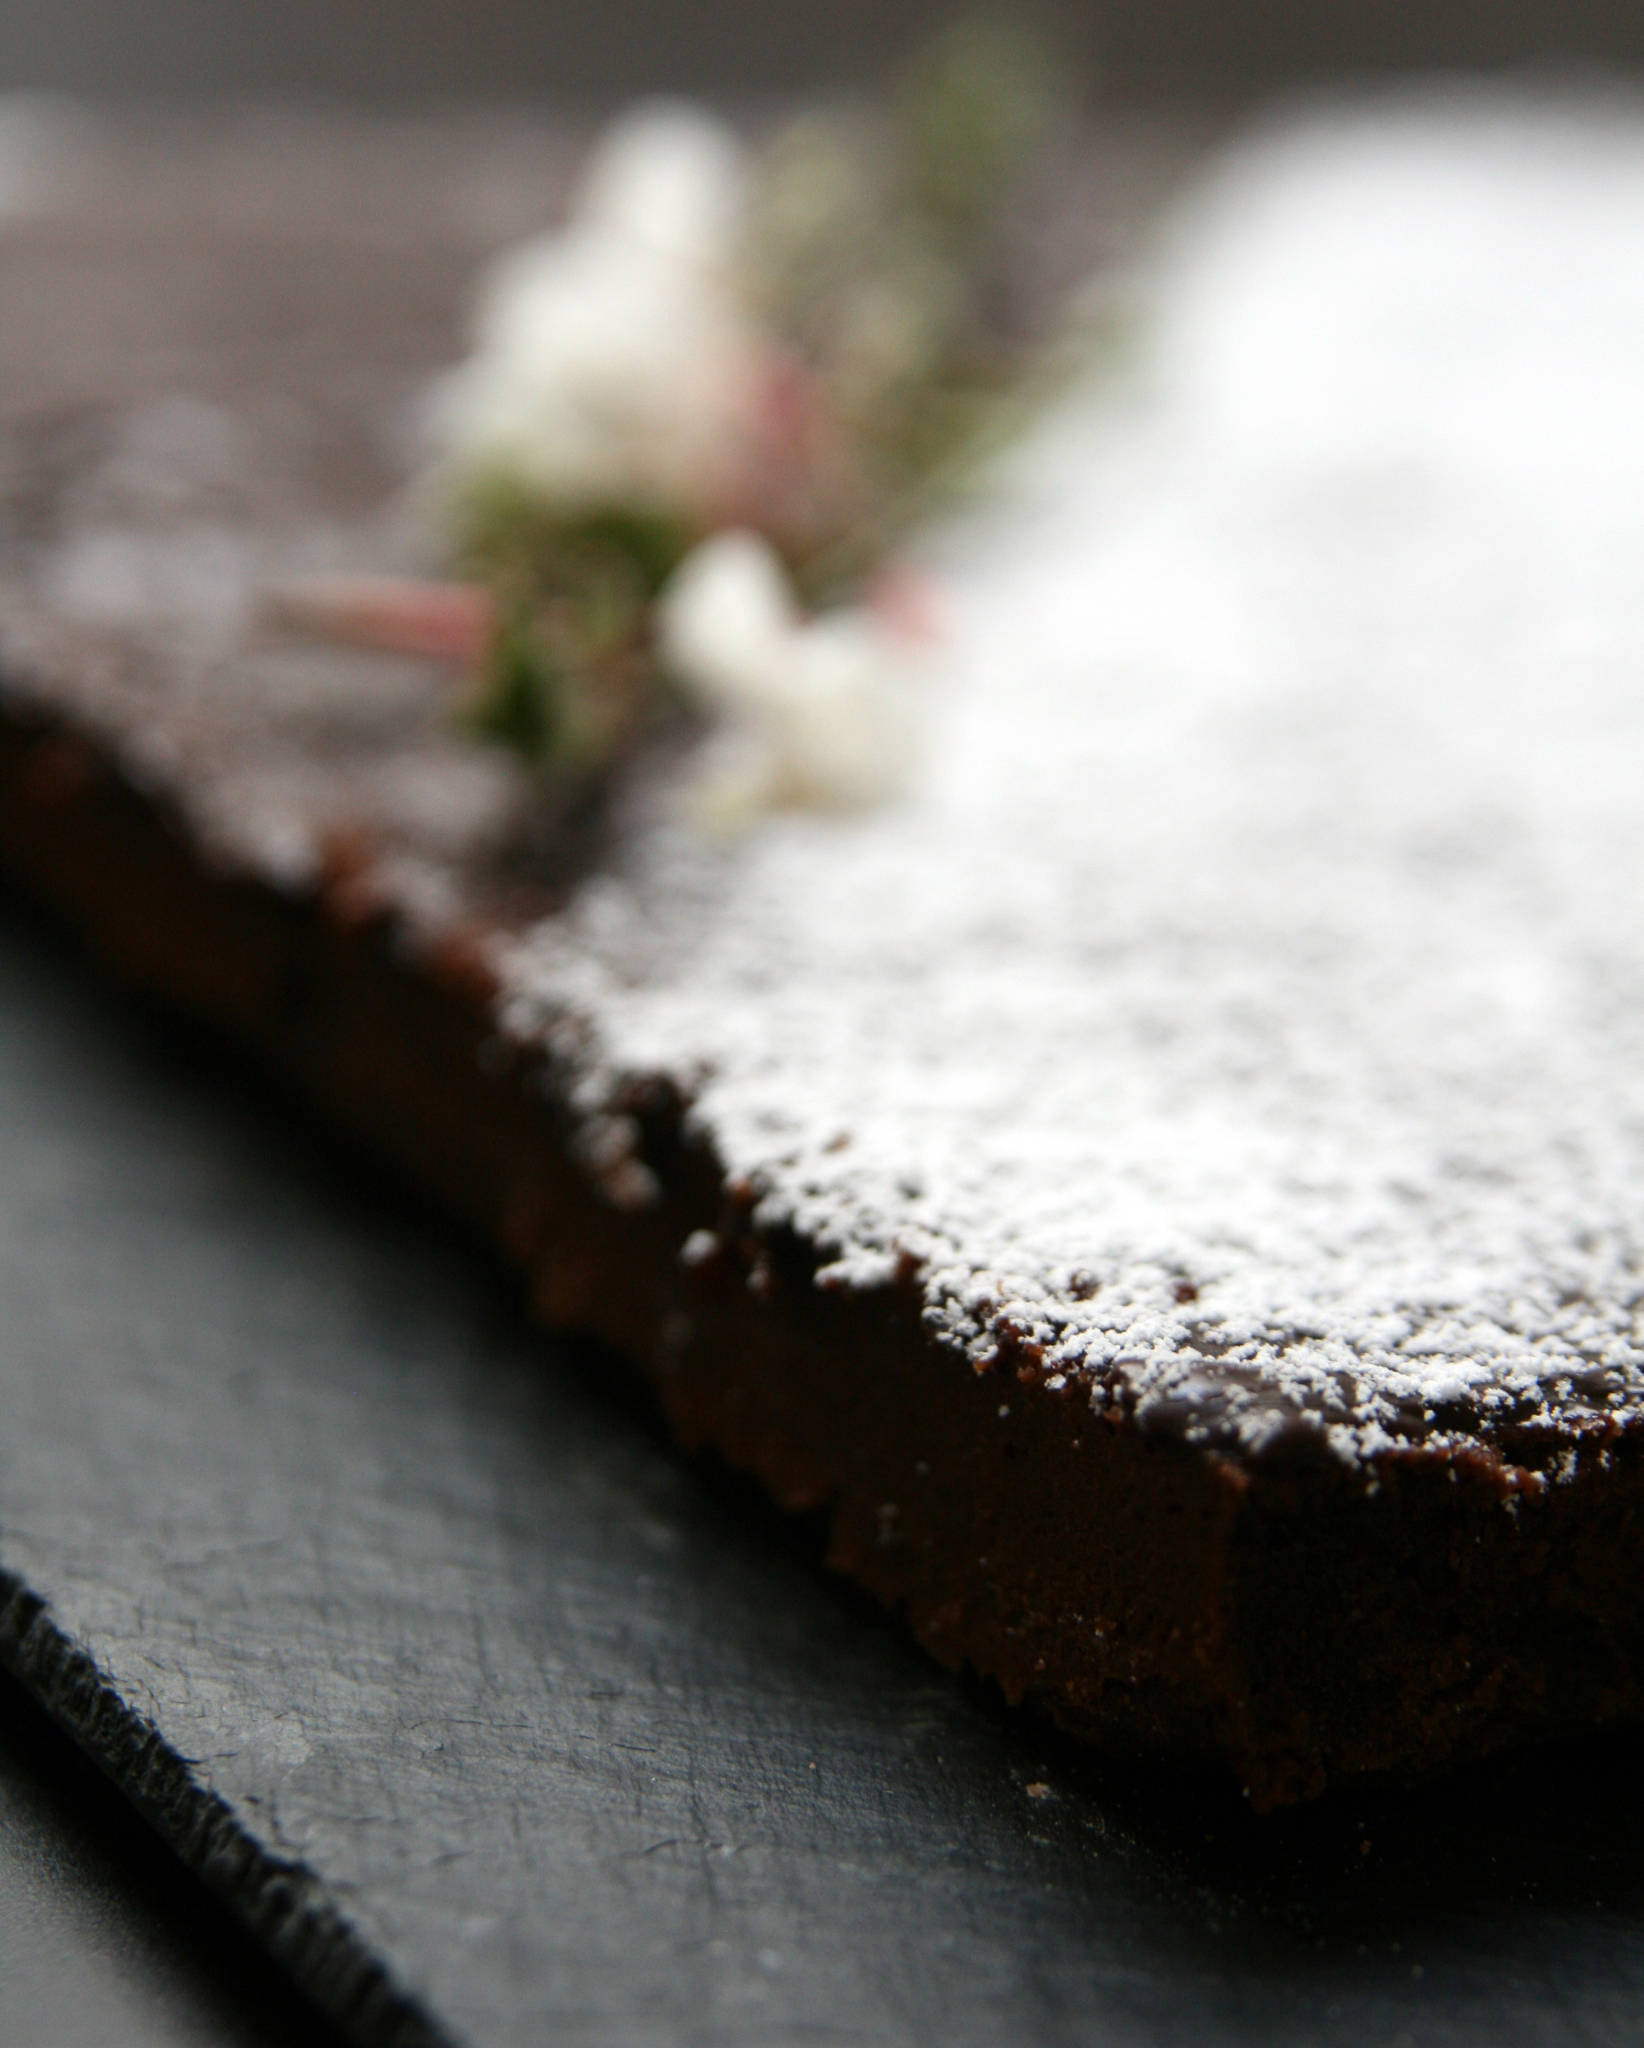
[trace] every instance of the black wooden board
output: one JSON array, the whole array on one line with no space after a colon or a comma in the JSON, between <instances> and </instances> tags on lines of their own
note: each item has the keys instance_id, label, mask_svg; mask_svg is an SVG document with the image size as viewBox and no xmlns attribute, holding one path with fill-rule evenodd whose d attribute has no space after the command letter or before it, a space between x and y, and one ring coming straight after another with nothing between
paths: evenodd
<instances>
[{"instance_id":1,"label":"black wooden board","mask_svg":"<svg viewBox=\"0 0 1644 2048\"><path fill-rule=\"evenodd\" d=\"M680 1459L615 1365L550 1345L519 1322L504 1279L342 1162L279 1107L223 1077L193 1044L127 1015L29 929L0 921L0 1654L183 1854L360 2041L605 2044L964 2043L1596 2043L1644 2041L1644 1756L1628 1741L1546 1752L1423 1789L1378 1788L1263 1823L1219 1785L1097 1764L924 1660L891 1622L827 1577L797 1534L722 1473Z\"/></svg>"}]
</instances>

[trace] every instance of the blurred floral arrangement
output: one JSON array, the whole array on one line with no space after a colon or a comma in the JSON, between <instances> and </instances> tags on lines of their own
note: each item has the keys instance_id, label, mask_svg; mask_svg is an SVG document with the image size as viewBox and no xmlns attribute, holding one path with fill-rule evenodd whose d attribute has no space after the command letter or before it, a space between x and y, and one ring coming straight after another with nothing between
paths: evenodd
<instances>
[{"instance_id":1,"label":"blurred floral arrangement","mask_svg":"<svg viewBox=\"0 0 1644 2048\"><path fill-rule=\"evenodd\" d=\"M804 113L752 148L704 112L673 102L637 108L605 131L585 164L564 225L504 255L480 290L472 353L432 394L430 467L420 487L447 539L459 582L313 586L289 610L331 635L450 656L472 675L463 721L563 780L605 775L682 707L709 729L691 798L700 821L731 829L779 806L855 809L892 796L914 764L926 677L940 634L935 596L898 558L906 537L973 481L981 461L1029 415L1051 381L1049 343L1025 344L997 314L996 248L1007 198L1054 123L1056 97L1046 53L1013 31L972 25L948 32L881 106Z\"/></svg>"}]
</instances>

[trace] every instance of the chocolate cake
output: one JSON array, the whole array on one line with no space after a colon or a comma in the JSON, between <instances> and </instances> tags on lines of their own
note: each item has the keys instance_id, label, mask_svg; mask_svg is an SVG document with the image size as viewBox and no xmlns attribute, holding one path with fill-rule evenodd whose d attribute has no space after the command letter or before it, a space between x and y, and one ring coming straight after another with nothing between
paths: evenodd
<instances>
[{"instance_id":1,"label":"chocolate cake","mask_svg":"<svg viewBox=\"0 0 1644 2048\"><path fill-rule=\"evenodd\" d=\"M459 243L403 221L362 267L357 222L219 222L217 284L241 294L233 336L212 292L176 309L169 342L70 393L44 320L5 406L0 581L0 867L124 976L204 1018L515 1262L545 1320L595 1334L647 1374L684 1444L712 1447L790 1507L824 1515L834 1564L906 1614L922 1642L1108 1747L1223 1759L1262 1807L1315 1793L1337 1774L1416 1767L1644 1708L1643 988L1637 483L1644 459L1641 130L1631 110L1484 101L1314 120L1248 142L1177 217L1151 331L1125 378L1071 402L1020 457L1006 504L933 544L955 596L957 651L917 796L866 820L775 819L728 846L671 822L665 762L619 789L593 831L547 830L528 771L452 732L449 677L416 662L294 645L267 629L258 593L293 568L400 565L394 422L452 334L428 309L457 284ZM8 294L63 259L48 207L0 238ZM258 323L303 296L309 313L271 337Z\"/></svg>"}]
</instances>

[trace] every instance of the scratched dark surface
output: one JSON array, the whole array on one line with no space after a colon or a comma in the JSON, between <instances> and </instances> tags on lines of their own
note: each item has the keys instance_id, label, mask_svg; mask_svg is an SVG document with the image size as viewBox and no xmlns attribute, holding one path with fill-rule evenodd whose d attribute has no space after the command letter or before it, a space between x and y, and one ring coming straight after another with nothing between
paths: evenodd
<instances>
[{"instance_id":1,"label":"scratched dark surface","mask_svg":"<svg viewBox=\"0 0 1644 2048\"><path fill-rule=\"evenodd\" d=\"M174 1038L120 1013L30 929L0 917L0 1550L0 1653L308 1989L362 2042L634 2044L923 2043L1606 2043L1644 2038L1644 1762L1626 1746L1550 1753L1424 1791L1384 1790L1261 1824L1216 1786L1096 1766L927 1663L890 1624L824 1575L802 1541L717 1473L679 1460L612 1366L557 1351L516 1322L503 1281Z\"/></svg>"},{"instance_id":2,"label":"scratched dark surface","mask_svg":"<svg viewBox=\"0 0 1644 2048\"><path fill-rule=\"evenodd\" d=\"M15 1684L0 1677L0 2042L53 2048L339 2048L340 2042L230 1917L210 1900L111 1787Z\"/></svg>"}]
</instances>

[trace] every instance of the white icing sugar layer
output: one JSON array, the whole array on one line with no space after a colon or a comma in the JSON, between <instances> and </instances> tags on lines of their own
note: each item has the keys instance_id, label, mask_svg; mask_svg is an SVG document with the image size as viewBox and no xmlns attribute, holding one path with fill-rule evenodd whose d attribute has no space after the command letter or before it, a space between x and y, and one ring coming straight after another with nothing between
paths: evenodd
<instances>
[{"instance_id":1,"label":"white icing sugar layer","mask_svg":"<svg viewBox=\"0 0 1644 2048\"><path fill-rule=\"evenodd\" d=\"M1351 1457L1415 1434L1454 1442L1512 1417L1595 1424L1644 1402L1644 245L1644 111L1479 99L1316 117L1247 144L1177 223L1139 373L1057 416L1021 460L1010 510L948 544L957 643L918 796L867 822L780 821L722 855L663 833L512 952L504 1020L575 1058L590 1120L609 1117L626 1081L664 1072L690 1091L694 1126L759 1193L762 1221L790 1223L825 1249L825 1284L872 1284L913 1261L932 1330L977 1362L1007 1338L1110 1400L1255 1448L1302 1420Z\"/></svg>"}]
</instances>

